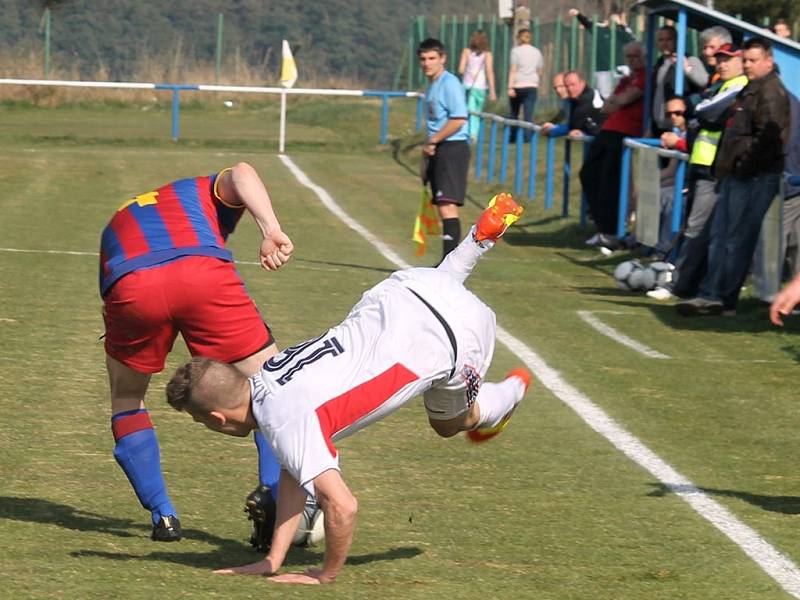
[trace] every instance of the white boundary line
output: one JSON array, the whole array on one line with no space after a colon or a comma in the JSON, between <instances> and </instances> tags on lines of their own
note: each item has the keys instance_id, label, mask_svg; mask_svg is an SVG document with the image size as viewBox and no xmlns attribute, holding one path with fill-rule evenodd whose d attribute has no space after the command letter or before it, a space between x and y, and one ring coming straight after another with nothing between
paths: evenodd
<instances>
[{"instance_id":1,"label":"white boundary line","mask_svg":"<svg viewBox=\"0 0 800 600\"><path fill-rule=\"evenodd\" d=\"M594 311L578 310L577 313L580 318L600 333L625 346L649 358L658 359L670 359L670 356L661 353L633 339L601 321L594 313L601 312L612 314L626 314L621 312L611 311Z\"/></svg>"},{"instance_id":2,"label":"white boundary line","mask_svg":"<svg viewBox=\"0 0 800 600\"><path fill-rule=\"evenodd\" d=\"M721 504L706 494L617 423L586 396L569 384L534 351L499 325L497 329L497 339L526 364L545 387L576 412L590 427L603 436L633 461L656 478L672 492L687 502L698 514L711 523L737 545L791 596L800 599L800 571L793 561L784 555L763 538L753 529L742 522ZM302 170L286 155L279 155L280 160L295 176L300 183L314 191L325 206L335 215L370 242L388 260L400 268L408 268L407 263L345 212L323 188L311 182Z\"/></svg>"}]
</instances>

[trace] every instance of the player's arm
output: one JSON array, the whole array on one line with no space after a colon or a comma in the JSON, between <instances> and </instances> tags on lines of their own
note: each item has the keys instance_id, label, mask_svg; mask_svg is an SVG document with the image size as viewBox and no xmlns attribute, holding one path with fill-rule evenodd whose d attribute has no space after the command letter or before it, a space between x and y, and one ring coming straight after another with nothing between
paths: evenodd
<instances>
[{"instance_id":1,"label":"player's arm","mask_svg":"<svg viewBox=\"0 0 800 600\"><path fill-rule=\"evenodd\" d=\"M270 550L267 556L267 560L276 570L282 565L300 521L300 517L304 507L307 494L294 477L287 470L281 470L276 507L276 523L271 542Z\"/></svg>"},{"instance_id":2,"label":"player's arm","mask_svg":"<svg viewBox=\"0 0 800 600\"><path fill-rule=\"evenodd\" d=\"M260 260L262 267L275 271L288 261L294 249L290 238L282 232L280 224L274 212L270 198L265 186L253 167L242 161L235 166L222 172L215 185L215 192L221 201L232 206L243 206L252 214L262 233L263 238L260 249Z\"/></svg>"},{"instance_id":3,"label":"player's arm","mask_svg":"<svg viewBox=\"0 0 800 600\"><path fill-rule=\"evenodd\" d=\"M276 572L282 565L300 521L300 516L304 507L306 494L294 478L286 471L282 469L280 478L276 508L276 523L269 552L265 559L260 561L239 567L216 570L216 574L263 575L268 575ZM316 579L314 583L320 583Z\"/></svg>"},{"instance_id":4,"label":"player's arm","mask_svg":"<svg viewBox=\"0 0 800 600\"><path fill-rule=\"evenodd\" d=\"M324 522L326 547L322 569L309 569L305 574L293 573L271 577L269 580L280 583L290 583L313 584L333 582L342 569L352 542L357 512L357 501L346 485L339 471L334 469L328 469L314 479L314 487L317 501L324 513Z\"/></svg>"},{"instance_id":5,"label":"player's arm","mask_svg":"<svg viewBox=\"0 0 800 600\"><path fill-rule=\"evenodd\" d=\"M442 128L429 138L428 142L423 147L424 154L428 156L433 156L436 152L436 145L447 139L451 135L459 131L468 120L465 118L454 118L448 120L442 127Z\"/></svg>"}]
</instances>

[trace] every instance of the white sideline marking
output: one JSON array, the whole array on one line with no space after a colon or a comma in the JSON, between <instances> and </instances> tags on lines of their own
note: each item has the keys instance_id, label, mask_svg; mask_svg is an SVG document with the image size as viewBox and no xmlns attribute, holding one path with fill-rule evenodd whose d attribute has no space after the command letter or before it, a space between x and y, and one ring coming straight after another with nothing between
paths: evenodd
<instances>
[{"instance_id":1,"label":"white sideline marking","mask_svg":"<svg viewBox=\"0 0 800 600\"><path fill-rule=\"evenodd\" d=\"M573 410L593 429L608 440L633 461L656 478L670 490L689 504L698 514L707 520L736 544L789 594L800 600L800 570L797 565L719 503L696 487L690 480L682 475L616 422L586 396L566 382L558 372L545 363L541 357L529 347L498 325L496 338L524 362L542 384ZM385 245L348 215L344 211L323 188L311 182L287 155L279 155L280 159L302 184L314 191L329 210L376 247L386 259L401 268L408 268L407 264Z\"/></svg>"},{"instance_id":2,"label":"white sideline marking","mask_svg":"<svg viewBox=\"0 0 800 600\"><path fill-rule=\"evenodd\" d=\"M65 255L88 256L97 256L100 254L96 252L66 251L67 250L46 250L28 249L6 248L0 248L0 251L16 253L27 253L50 254Z\"/></svg>"},{"instance_id":3,"label":"white sideline marking","mask_svg":"<svg viewBox=\"0 0 800 600\"><path fill-rule=\"evenodd\" d=\"M577 312L580 318L602 334L623 345L649 358L658 359L670 359L670 356L661 353L635 340L604 323L594 315L598 312L603 312L611 314L624 314L624 313L613 311L591 311L579 310Z\"/></svg>"}]
</instances>

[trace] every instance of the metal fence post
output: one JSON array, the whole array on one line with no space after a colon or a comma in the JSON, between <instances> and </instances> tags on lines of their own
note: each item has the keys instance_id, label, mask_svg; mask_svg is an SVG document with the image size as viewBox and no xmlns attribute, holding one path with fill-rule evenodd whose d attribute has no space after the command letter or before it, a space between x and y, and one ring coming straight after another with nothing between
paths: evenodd
<instances>
[{"instance_id":1,"label":"metal fence post","mask_svg":"<svg viewBox=\"0 0 800 600\"><path fill-rule=\"evenodd\" d=\"M171 133L173 141L178 141L179 135L179 120L180 116L179 111L180 111L179 96L179 86L170 86L172 89L172 128Z\"/></svg>"},{"instance_id":2,"label":"metal fence post","mask_svg":"<svg viewBox=\"0 0 800 600\"><path fill-rule=\"evenodd\" d=\"M569 70L575 70L577 66L577 53L578 31L578 22L576 17L572 17L570 32L570 47L569 66Z\"/></svg>"},{"instance_id":3,"label":"metal fence post","mask_svg":"<svg viewBox=\"0 0 800 600\"><path fill-rule=\"evenodd\" d=\"M380 144L386 144L388 136L389 103L388 94L382 94L382 111L381 116L380 139Z\"/></svg>"},{"instance_id":4,"label":"metal fence post","mask_svg":"<svg viewBox=\"0 0 800 600\"><path fill-rule=\"evenodd\" d=\"M514 184L514 195L520 195L522 187L523 165L522 165L524 145L524 129L518 126L516 133L515 171Z\"/></svg>"},{"instance_id":5,"label":"metal fence post","mask_svg":"<svg viewBox=\"0 0 800 600\"><path fill-rule=\"evenodd\" d=\"M475 173L475 180L480 181L482 175L483 151L485 132L485 119L480 115L479 122L479 126L476 144Z\"/></svg>"},{"instance_id":6,"label":"metal fence post","mask_svg":"<svg viewBox=\"0 0 800 600\"><path fill-rule=\"evenodd\" d=\"M554 175L555 146L556 138L554 137L548 137L547 142L546 167L545 196L544 205L547 210L552 209L553 199Z\"/></svg>"},{"instance_id":7,"label":"metal fence post","mask_svg":"<svg viewBox=\"0 0 800 600\"><path fill-rule=\"evenodd\" d=\"M499 178L498 179L499 183L503 184L506 182L508 165L508 149L510 138L510 127L507 123L503 123L503 128L501 150L501 162Z\"/></svg>"},{"instance_id":8,"label":"metal fence post","mask_svg":"<svg viewBox=\"0 0 800 600\"><path fill-rule=\"evenodd\" d=\"M487 182L491 184L494 180L495 172L494 168L495 164L496 146L497 120L493 118L490 129L489 142L489 152L487 160Z\"/></svg>"},{"instance_id":9,"label":"metal fence post","mask_svg":"<svg viewBox=\"0 0 800 600\"><path fill-rule=\"evenodd\" d=\"M50 51L51 29L51 13L49 8L45 8L44 15L44 78L48 80L50 71Z\"/></svg>"},{"instance_id":10,"label":"metal fence post","mask_svg":"<svg viewBox=\"0 0 800 600\"><path fill-rule=\"evenodd\" d=\"M628 146L623 146L622 160L621 164L620 183L618 198L619 202L618 211L617 236L620 240L624 238L625 232L628 208L631 164L632 149Z\"/></svg>"},{"instance_id":11,"label":"metal fence post","mask_svg":"<svg viewBox=\"0 0 800 600\"><path fill-rule=\"evenodd\" d=\"M218 16L216 45L215 83L219 83L221 68L222 42L223 42L223 28L224 18L223 13L219 13Z\"/></svg>"},{"instance_id":12,"label":"metal fence post","mask_svg":"<svg viewBox=\"0 0 800 600\"><path fill-rule=\"evenodd\" d=\"M536 130L531 138L529 152L529 163L528 186L527 194L530 200L535 199L537 171L536 173L538 153L539 130Z\"/></svg>"},{"instance_id":13,"label":"metal fence post","mask_svg":"<svg viewBox=\"0 0 800 600\"><path fill-rule=\"evenodd\" d=\"M456 71L456 54L455 50L457 41L458 25L458 20L456 15L452 15L451 26L451 33L448 53L449 61L449 70L451 73Z\"/></svg>"}]
</instances>

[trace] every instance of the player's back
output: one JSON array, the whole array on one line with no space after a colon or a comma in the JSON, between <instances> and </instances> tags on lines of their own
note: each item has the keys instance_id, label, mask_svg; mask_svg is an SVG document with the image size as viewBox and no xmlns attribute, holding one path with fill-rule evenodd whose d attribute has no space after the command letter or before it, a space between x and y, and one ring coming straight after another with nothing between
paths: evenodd
<instances>
[{"instance_id":1,"label":"player's back","mask_svg":"<svg viewBox=\"0 0 800 600\"><path fill-rule=\"evenodd\" d=\"M116 280L128 273L189 255L211 256L231 261L233 256L224 248L226 238L234 229L243 211L243 207L226 205L217 195L215 187L219 174L177 180L125 201L117 210L104 230L101 239L100 280L101 293L105 293Z\"/></svg>"}]
</instances>

